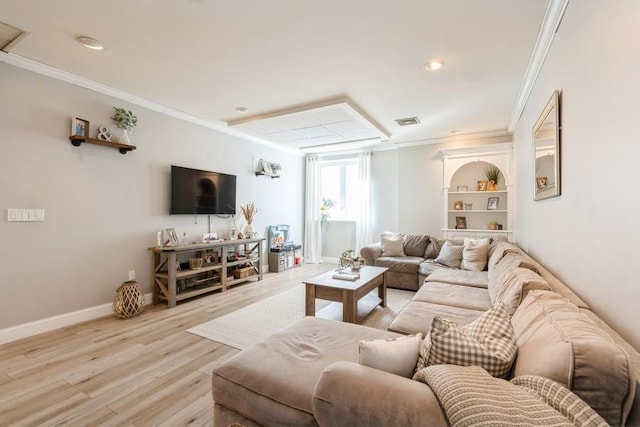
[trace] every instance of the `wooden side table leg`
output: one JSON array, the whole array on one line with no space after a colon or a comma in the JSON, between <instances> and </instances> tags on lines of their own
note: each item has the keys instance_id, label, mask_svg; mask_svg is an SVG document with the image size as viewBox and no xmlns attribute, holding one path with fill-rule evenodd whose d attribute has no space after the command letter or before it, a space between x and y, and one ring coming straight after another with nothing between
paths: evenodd
<instances>
[{"instance_id":1,"label":"wooden side table leg","mask_svg":"<svg viewBox=\"0 0 640 427\"><path fill-rule=\"evenodd\" d=\"M168 283L167 283L169 294L168 307L176 307L176 296L177 292L176 287L176 268L177 256L175 251L169 252L169 263L167 267L168 275Z\"/></svg>"},{"instance_id":2,"label":"wooden side table leg","mask_svg":"<svg viewBox=\"0 0 640 427\"><path fill-rule=\"evenodd\" d=\"M379 298L383 301L380 304L381 307L386 307L387 294L386 289L386 273L384 273L383 276L382 283L379 285L378 290L378 294Z\"/></svg>"},{"instance_id":3,"label":"wooden side table leg","mask_svg":"<svg viewBox=\"0 0 640 427\"><path fill-rule=\"evenodd\" d=\"M305 299L305 316L315 316L315 308L316 290L314 285L310 284L306 284Z\"/></svg>"},{"instance_id":4,"label":"wooden side table leg","mask_svg":"<svg viewBox=\"0 0 640 427\"><path fill-rule=\"evenodd\" d=\"M357 317L357 301L355 297L355 292L345 290L342 295L343 303L343 321L350 323L356 323Z\"/></svg>"}]
</instances>

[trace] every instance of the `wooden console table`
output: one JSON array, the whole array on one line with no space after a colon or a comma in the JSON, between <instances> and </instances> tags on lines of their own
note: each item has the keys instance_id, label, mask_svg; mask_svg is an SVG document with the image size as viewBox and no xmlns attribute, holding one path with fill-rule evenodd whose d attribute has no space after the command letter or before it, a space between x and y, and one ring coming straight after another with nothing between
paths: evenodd
<instances>
[{"instance_id":1,"label":"wooden console table","mask_svg":"<svg viewBox=\"0 0 640 427\"><path fill-rule=\"evenodd\" d=\"M225 291L232 285L252 280L259 281L263 279L262 266L262 258L264 238L242 239L208 243L188 244L166 247L151 247L153 258L152 268L153 286L153 303L157 304L162 300L166 301L169 307L174 307L178 301L218 290ZM178 269L181 255L192 258L199 252L204 253L212 252L216 254L217 258L215 262L206 264L199 268ZM228 257L237 251L233 248L240 248L245 257L240 259L229 261ZM243 268L241 277L233 277L234 270L244 265L248 267ZM192 286L179 290L178 283L189 280ZM246 275L247 270L254 274Z\"/></svg>"}]
</instances>

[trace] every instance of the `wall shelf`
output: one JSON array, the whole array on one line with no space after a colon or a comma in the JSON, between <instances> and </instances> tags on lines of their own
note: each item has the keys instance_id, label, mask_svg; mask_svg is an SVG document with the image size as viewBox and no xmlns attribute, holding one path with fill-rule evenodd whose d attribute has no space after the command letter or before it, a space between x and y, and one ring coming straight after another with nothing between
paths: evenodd
<instances>
[{"instance_id":1,"label":"wall shelf","mask_svg":"<svg viewBox=\"0 0 640 427\"><path fill-rule=\"evenodd\" d=\"M77 147L84 143L99 145L116 149L118 149L121 154L125 154L130 151L134 150L137 148L136 146L101 140L100 139L81 136L73 135L69 137L72 145Z\"/></svg>"}]
</instances>

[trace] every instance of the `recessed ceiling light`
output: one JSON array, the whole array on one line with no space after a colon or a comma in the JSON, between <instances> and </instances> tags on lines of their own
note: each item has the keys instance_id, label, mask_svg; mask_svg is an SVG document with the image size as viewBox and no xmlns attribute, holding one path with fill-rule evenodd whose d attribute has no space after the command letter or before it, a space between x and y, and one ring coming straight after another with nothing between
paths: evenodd
<instances>
[{"instance_id":1,"label":"recessed ceiling light","mask_svg":"<svg viewBox=\"0 0 640 427\"><path fill-rule=\"evenodd\" d=\"M244 107L239 107L235 108L236 111L243 114L247 113L249 110L248 108Z\"/></svg>"},{"instance_id":2,"label":"recessed ceiling light","mask_svg":"<svg viewBox=\"0 0 640 427\"><path fill-rule=\"evenodd\" d=\"M435 71L441 69L443 65L443 62L439 60L433 60L428 62L424 65L424 69L428 71Z\"/></svg>"},{"instance_id":3,"label":"recessed ceiling light","mask_svg":"<svg viewBox=\"0 0 640 427\"><path fill-rule=\"evenodd\" d=\"M102 50L104 49L104 45L100 41L90 37L84 36L78 36L76 39L81 45L90 49L97 50Z\"/></svg>"}]
</instances>

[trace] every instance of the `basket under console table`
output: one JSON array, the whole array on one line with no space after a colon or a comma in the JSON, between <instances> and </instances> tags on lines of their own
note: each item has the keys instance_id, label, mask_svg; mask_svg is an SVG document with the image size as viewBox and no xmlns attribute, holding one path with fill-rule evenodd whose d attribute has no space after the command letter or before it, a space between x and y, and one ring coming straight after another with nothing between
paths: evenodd
<instances>
[{"instance_id":1,"label":"basket under console table","mask_svg":"<svg viewBox=\"0 0 640 427\"><path fill-rule=\"evenodd\" d=\"M259 281L263 279L262 266L262 258L264 238L241 239L216 242L187 244L165 247L155 247L149 248L152 253L153 303L157 304L165 300L169 307L174 307L178 301L219 290L225 291L235 284L250 281Z\"/></svg>"}]
</instances>

